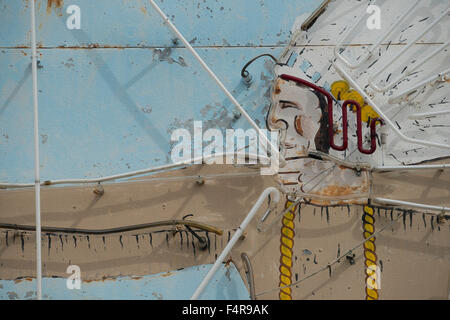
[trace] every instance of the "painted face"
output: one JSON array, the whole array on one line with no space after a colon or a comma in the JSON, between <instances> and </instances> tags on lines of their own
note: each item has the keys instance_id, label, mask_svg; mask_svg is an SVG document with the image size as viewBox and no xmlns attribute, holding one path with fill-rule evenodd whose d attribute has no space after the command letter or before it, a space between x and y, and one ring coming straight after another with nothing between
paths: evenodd
<instances>
[{"instance_id":1,"label":"painted face","mask_svg":"<svg viewBox=\"0 0 450 320\"><path fill-rule=\"evenodd\" d=\"M281 130L281 135L286 153L292 156L307 156L308 149L316 149L315 140L321 126L320 121L322 117L322 113L318 96L308 88L297 85L295 82L278 79L275 88L273 95L273 107L270 112L268 119L268 128L275 130ZM295 155L291 153L295 150Z\"/></svg>"},{"instance_id":2,"label":"painted face","mask_svg":"<svg viewBox=\"0 0 450 320\"><path fill-rule=\"evenodd\" d=\"M333 162L309 158L309 151L319 151L327 153L329 149L327 115L327 99L323 94L297 82L278 78L275 84L272 97L272 105L267 118L267 127L271 130L280 130L280 145L287 164L279 171L275 178L285 193L293 195L313 195L317 204L327 205L335 203L343 203L350 202L355 203L355 199L362 198L368 192L369 178L366 172L358 176L353 170L335 165Z\"/></svg>"}]
</instances>

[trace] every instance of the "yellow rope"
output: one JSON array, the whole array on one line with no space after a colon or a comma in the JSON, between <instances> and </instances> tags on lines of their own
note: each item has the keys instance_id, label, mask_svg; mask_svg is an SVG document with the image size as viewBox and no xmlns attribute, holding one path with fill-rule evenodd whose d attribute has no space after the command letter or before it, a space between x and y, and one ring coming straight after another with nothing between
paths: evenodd
<instances>
[{"instance_id":1,"label":"yellow rope","mask_svg":"<svg viewBox=\"0 0 450 320\"><path fill-rule=\"evenodd\" d=\"M364 242L364 259L366 273L365 284L366 300L378 300L379 297L377 283L377 259L375 241L375 236ZM369 238L375 231L374 220L374 211L372 207L368 206L364 206L363 221L363 233L364 239Z\"/></svg>"},{"instance_id":2,"label":"yellow rope","mask_svg":"<svg viewBox=\"0 0 450 320\"><path fill-rule=\"evenodd\" d=\"M289 211L285 213L282 219L281 235L280 242L280 251L281 255L280 260L280 269L279 267L280 275L280 282L279 286L284 286L292 284L292 262L294 239L295 234L294 227L294 223L295 213L297 209L298 205L292 207ZM291 287L280 289L279 296L280 300L292 300ZM287 200L284 208L288 208L294 203L288 200Z\"/></svg>"}]
</instances>

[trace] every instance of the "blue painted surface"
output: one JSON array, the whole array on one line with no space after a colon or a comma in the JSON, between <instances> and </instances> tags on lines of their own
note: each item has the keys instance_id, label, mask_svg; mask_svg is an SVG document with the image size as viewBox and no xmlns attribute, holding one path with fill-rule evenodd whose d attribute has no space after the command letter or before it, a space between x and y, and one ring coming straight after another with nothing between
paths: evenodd
<instances>
[{"instance_id":1,"label":"blue painted surface","mask_svg":"<svg viewBox=\"0 0 450 320\"><path fill-rule=\"evenodd\" d=\"M156 0L157 4L195 46L208 46L212 45L227 46L271 46L288 43L290 31L297 16L314 10L321 0L291 0L287 1L269 0L198 0L194 1L178 0ZM38 29L37 40L43 47L87 45L95 43L114 46L152 46L157 47L172 46L171 39L175 37L161 23L161 18L156 14L148 1L142 0L114 1L106 0L65 0L62 8L55 8L57 0L37 0L36 23ZM0 22L3 27L9 26L8 32L0 32L0 46L27 46L30 42L28 1L0 0ZM81 8L81 30L67 30L66 25L66 8L73 3ZM88 34L90 38L79 39L78 33ZM50 1L54 4L48 13L47 6Z\"/></svg>"},{"instance_id":2,"label":"blue painted surface","mask_svg":"<svg viewBox=\"0 0 450 320\"><path fill-rule=\"evenodd\" d=\"M38 70L41 176L41 180L105 176L170 163L170 135L173 129L185 127L192 130L192 120L203 120L205 128L250 128L245 119L233 120L234 107L184 48L171 48L173 35L168 32L146 1L119 1L113 5L107 0L90 1L65 1L62 10L53 8L47 13L47 1L38 1L37 20L38 40L43 47L39 51L42 68ZM279 55L297 16L314 10L319 0L297 1L180 1L157 2L189 40L197 38L193 43L199 53L257 123L263 128L269 104L268 92L273 77L271 72L272 62L262 59L255 62L249 69L255 82L248 88L240 79L240 70L247 61L261 53ZM28 1L0 0L0 182L33 182L33 119L31 91L30 49L16 47L29 45L29 14ZM67 6L75 3L81 7L81 30L68 30L65 25ZM106 48L78 49L95 44ZM73 48L57 48L65 45Z\"/></svg>"},{"instance_id":3,"label":"blue painted surface","mask_svg":"<svg viewBox=\"0 0 450 320\"><path fill-rule=\"evenodd\" d=\"M42 287L44 299L59 300L114 299L125 300L129 299L138 300L186 300L190 298L213 264L189 267L182 270L140 277L121 277L108 280L88 282L82 282L81 289L67 289L65 278L43 278ZM249 300L249 293L239 273L232 263L227 266L223 265L217 272L199 299L224 300L232 299L239 300ZM32 281L23 280L17 283L13 280L0 280L0 300L17 299L36 299L36 286L34 278Z\"/></svg>"}]
</instances>

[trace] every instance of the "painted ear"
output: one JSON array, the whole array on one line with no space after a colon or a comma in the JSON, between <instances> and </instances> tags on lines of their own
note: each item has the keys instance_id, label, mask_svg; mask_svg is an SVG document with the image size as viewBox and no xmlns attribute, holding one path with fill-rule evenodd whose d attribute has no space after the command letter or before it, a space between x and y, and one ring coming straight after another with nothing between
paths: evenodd
<instances>
[{"instance_id":1,"label":"painted ear","mask_svg":"<svg viewBox=\"0 0 450 320\"><path fill-rule=\"evenodd\" d=\"M301 120L302 118L300 116L296 116L294 122L296 132L300 135L303 136L303 130Z\"/></svg>"}]
</instances>

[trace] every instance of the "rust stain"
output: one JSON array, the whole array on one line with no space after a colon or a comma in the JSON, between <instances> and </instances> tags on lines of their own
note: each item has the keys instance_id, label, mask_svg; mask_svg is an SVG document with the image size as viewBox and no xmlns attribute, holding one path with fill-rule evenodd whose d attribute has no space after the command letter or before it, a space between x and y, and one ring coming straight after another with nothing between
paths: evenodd
<instances>
[{"instance_id":1,"label":"rust stain","mask_svg":"<svg viewBox=\"0 0 450 320\"><path fill-rule=\"evenodd\" d=\"M274 94L277 95L281 93L281 90L280 85L281 84L277 83L275 89Z\"/></svg>"},{"instance_id":2,"label":"rust stain","mask_svg":"<svg viewBox=\"0 0 450 320\"><path fill-rule=\"evenodd\" d=\"M51 14L52 8L54 3L54 8L57 9L57 8L61 9L63 5L64 1L62 0L47 0L47 8L46 10L47 14ZM61 17L62 14L61 10L59 10L58 15L60 15Z\"/></svg>"},{"instance_id":3,"label":"rust stain","mask_svg":"<svg viewBox=\"0 0 450 320\"><path fill-rule=\"evenodd\" d=\"M20 283L23 281L28 281L30 282L34 280L30 277L25 277L27 278L18 278L14 280L14 282L15 284Z\"/></svg>"},{"instance_id":4,"label":"rust stain","mask_svg":"<svg viewBox=\"0 0 450 320\"><path fill-rule=\"evenodd\" d=\"M172 275L172 273L170 272L166 272L168 273L162 274L162 277L167 277Z\"/></svg>"},{"instance_id":5,"label":"rust stain","mask_svg":"<svg viewBox=\"0 0 450 320\"><path fill-rule=\"evenodd\" d=\"M315 194L321 195L332 196L336 196L349 195L353 194L360 189L365 189L358 186L344 186L330 185L319 191Z\"/></svg>"}]
</instances>

